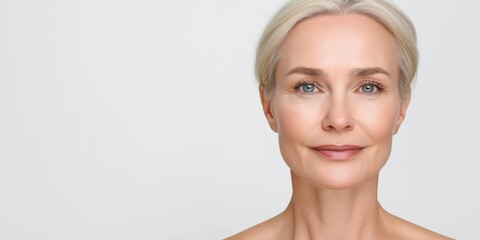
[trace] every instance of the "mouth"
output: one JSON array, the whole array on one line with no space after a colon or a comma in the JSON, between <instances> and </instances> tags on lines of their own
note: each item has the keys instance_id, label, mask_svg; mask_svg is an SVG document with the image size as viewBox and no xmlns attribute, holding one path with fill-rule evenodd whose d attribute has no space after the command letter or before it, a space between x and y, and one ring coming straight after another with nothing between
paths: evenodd
<instances>
[{"instance_id":1,"label":"mouth","mask_svg":"<svg viewBox=\"0 0 480 240\"><path fill-rule=\"evenodd\" d=\"M335 160L346 160L350 159L359 153L364 147L357 146L353 145L324 145L320 146L311 148L316 152L320 154L322 156L328 159Z\"/></svg>"}]
</instances>

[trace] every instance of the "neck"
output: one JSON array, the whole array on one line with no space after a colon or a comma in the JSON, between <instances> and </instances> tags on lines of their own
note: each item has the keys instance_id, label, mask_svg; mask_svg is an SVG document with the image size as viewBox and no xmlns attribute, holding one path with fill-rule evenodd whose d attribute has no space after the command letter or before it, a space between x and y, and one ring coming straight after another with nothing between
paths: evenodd
<instances>
[{"instance_id":1,"label":"neck","mask_svg":"<svg viewBox=\"0 0 480 240\"><path fill-rule=\"evenodd\" d=\"M285 212L287 216L293 220L293 227L290 229L294 239L378 239L384 230L382 218L384 211L378 202L377 198L378 176L352 189L338 190L321 189L313 185L302 180L292 173L292 181L294 190L292 199Z\"/></svg>"}]
</instances>

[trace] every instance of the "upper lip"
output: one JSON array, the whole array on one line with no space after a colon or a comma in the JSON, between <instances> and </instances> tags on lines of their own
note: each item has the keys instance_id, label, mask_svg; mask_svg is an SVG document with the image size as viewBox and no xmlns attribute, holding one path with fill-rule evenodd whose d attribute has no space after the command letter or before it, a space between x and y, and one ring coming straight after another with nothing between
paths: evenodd
<instances>
[{"instance_id":1,"label":"upper lip","mask_svg":"<svg viewBox=\"0 0 480 240\"><path fill-rule=\"evenodd\" d=\"M354 150L358 150L364 148L359 146L353 145L322 145L320 146L314 147L315 150L324 150L337 151Z\"/></svg>"}]
</instances>

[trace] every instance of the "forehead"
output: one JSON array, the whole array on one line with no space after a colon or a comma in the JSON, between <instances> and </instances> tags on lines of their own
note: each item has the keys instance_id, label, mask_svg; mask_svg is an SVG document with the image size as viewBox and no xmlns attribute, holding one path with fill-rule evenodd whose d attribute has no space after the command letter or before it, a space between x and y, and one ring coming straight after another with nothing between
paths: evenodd
<instances>
[{"instance_id":1,"label":"forehead","mask_svg":"<svg viewBox=\"0 0 480 240\"><path fill-rule=\"evenodd\" d=\"M322 68L337 68L341 67L346 68L379 67L386 68L396 73L397 61L396 41L392 34L379 23L370 17L358 14L349 14L347 15L322 15L309 18L301 22L294 27L284 43L278 67L278 71L288 71L289 68L300 66L304 66Z\"/></svg>"}]
</instances>

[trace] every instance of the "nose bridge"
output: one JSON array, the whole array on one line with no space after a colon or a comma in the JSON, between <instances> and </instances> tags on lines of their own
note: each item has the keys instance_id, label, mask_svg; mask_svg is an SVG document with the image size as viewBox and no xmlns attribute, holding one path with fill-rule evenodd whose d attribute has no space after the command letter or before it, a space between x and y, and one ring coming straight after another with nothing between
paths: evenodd
<instances>
[{"instance_id":1,"label":"nose bridge","mask_svg":"<svg viewBox=\"0 0 480 240\"><path fill-rule=\"evenodd\" d=\"M327 130L332 130L341 131L351 129L353 128L353 124L352 117L350 112L349 105L348 93L343 91L332 91L329 97L328 111L324 118L322 122L322 127Z\"/></svg>"}]
</instances>

